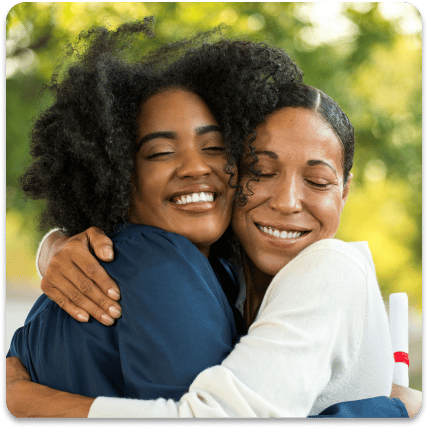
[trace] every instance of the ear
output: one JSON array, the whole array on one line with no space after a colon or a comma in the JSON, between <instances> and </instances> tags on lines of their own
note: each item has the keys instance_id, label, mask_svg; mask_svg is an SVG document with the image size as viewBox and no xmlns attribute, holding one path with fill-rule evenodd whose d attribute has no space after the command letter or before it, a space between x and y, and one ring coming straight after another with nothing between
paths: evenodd
<instances>
[{"instance_id":1,"label":"ear","mask_svg":"<svg viewBox=\"0 0 428 430\"><path fill-rule=\"evenodd\" d=\"M343 189L342 196L341 211L343 211L345 205L349 192L350 184L353 177L353 173L349 173L348 179Z\"/></svg>"}]
</instances>

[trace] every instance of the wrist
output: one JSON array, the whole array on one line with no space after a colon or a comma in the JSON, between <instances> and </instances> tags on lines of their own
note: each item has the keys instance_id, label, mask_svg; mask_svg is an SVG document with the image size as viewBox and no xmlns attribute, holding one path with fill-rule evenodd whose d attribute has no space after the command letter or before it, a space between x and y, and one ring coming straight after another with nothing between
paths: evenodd
<instances>
[{"instance_id":1,"label":"wrist","mask_svg":"<svg viewBox=\"0 0 428 430\"><path fill-rule=\"evenodd\" d=\"M50 262L51 257L59 250L66 240L67 240L68 236L64 235L60 230L56 229L52 230L45 235L42 240L39 247L36 258L36 268L41 279L44 275Z\"/></svg>"}]
</instances>

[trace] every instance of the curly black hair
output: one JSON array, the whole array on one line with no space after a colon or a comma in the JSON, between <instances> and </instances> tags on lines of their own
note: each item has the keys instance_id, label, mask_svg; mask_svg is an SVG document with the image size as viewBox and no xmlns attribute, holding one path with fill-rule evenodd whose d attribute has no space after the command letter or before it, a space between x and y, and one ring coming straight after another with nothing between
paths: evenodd
<instances>
[{"instance_id":1,"label":"curly black hair","mask_svg":"<svg viewBox=\"0 0 428 430\"><path fill-rule=\"evenodd\" d=\"M199 34L192 38L164 46L146 55L139 55L140 36L153 37L153 17L141 20L123 24L115 32L99 26L81 34L75 44L70 46L66 59L67 66L62 78L59 72L55 73L48 88L54 96L54 103L37 118L32 130L30 152L33 158L32 163L20 179L21 185L27 196L34 199L46 199L48 205L40 218L40 229L55 225L69 235L77 234L92 226L97 226L109 235L118 223L126 223L131 189L131 177L136 149L136 120L144 101L161 90L176 87L193 91L206 102L222 129L227 146L226 151L228 160L226 171L233 175L233 168L239 164L247 136L253 135L255 126L263 121L266 114L273 111L278 101L278 83L302 81L302 73L284 51L259 43L237 40L228 40L221 35L222 28ZM243 187L238 187L237 194L245 199Z\"/></svg>"}]
</instances>

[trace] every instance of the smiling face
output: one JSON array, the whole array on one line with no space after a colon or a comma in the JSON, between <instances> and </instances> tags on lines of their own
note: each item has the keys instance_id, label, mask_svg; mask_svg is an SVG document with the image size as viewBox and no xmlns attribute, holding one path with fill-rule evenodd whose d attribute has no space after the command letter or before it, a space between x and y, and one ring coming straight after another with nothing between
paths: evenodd
<instances>
[{"instance_id":1,"label":"smiling face","mask_svg":"<svg viewBox=\"0 0 428 430\"><path fill-rule=\"evenodd\" d=\"M226 162L224 141L218 124L206 105L200 97L190 91L178 89L168 89L149 98L143 105L138 119L137 140L141 146L135 160L133 179L135 189L132 193L128 216L132 223L150 225L185 236L207 256L211 245L222 236L230 222L234 192L228 185L229 176L223 169Z\"/></svg>"},{"instance_id":2,"label":"smiling face","mask_svg":"<svg viewBox=\"0 0 428 430\"><path fill-rule=\"evenodd\" d=\"M348 194L349 183L343 184L343 150L340 140L328 124L318 114L303 108L286 107L278 110L267 117L265 122L256 128L257 137L253 144L259 160L254 167L261 172L260 182L251 182L250 186L255 195L249 196L247 205L235 209L232 222L234 232L241 245L247 260L258 273L275 276L278 271L306 247L319 240L333 237L339 226L340 216ZM246 184L252 176L244 173L241 178L242 184Z\"/></svg>"}]
</instances>

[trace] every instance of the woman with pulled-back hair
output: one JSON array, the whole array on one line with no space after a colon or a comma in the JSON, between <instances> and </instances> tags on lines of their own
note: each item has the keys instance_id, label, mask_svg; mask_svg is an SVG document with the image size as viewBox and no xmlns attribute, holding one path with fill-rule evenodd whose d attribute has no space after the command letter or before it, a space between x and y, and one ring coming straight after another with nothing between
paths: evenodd
<instances>
[{"instance_id":1,"label":"woman with pulled-back hair","mask_svg":"<svg viewBox=\"0 0 428 430\"><path fill-rule=\"evenodd\" d=\"M153 55L143 72L132 67L131 79L125 79L119 62L108 68L104 59L97 76L114 75L108 81L111 102L98 111L81 109L115 127L93 128L89 121L84 139L63 159L66 167L70 158L79 161L68 170L70 190L86 188L93 181L95 195L103 189L97 178L105 175L110 184L132 183L123 213L110 188L109 204L119 210L115 219L96 195L79 206L84 227L70 227L60 208L54 222L71 235L93 224L112 235L116 259L105 265L121 286L123 315L112 328L94 322L79 325L45 297L13 342L10 355L19 349L37 317L35 332L43 335L41 312L47 310L85 338L90 332L97 345L89 345L90 366L85 355L75 349L80 339L56 337L57 344L79 355L63 368L66 376L71 367L89 372L76 392L102 384L99 390L108 392L88 396L132 397L136 400L107 398L91 399L26 383L26 400L59 394L50 404L49 416L138 417L199 417L302 416L319 413L326 407L341 401L388 395L391 387L390 362L385 312L367 250L332 240L348 192L353 150L353 129L346 117L332 100L315 89L299 84L300 74L285 54L264 45L225 41L191 50L160 73L153 73L161 62ZM221 256L225 242L218 241L226 229L233 188L238 196L232 224L239 243L246 288L245 306L241 308L248 332L229 354L241 332L242 319L232 306L245 303L236 291L232 269ZM381 397L375 401L378 415L406 414L401 403ZM370 350L373 320L376 324L383 347L376 349L374 362L368 367L365 354ZM101 167L92 175L91 164L116 165L122 160L122 180L112 177L119 172ZM160 261L173 263L171 272L151 269ZM92 142L101 142L101 152L89 162ZM64 191L63 183L58 179L49 198ZM44 413L37 407L21 413L26 416ZM33 375L48 374L43 362ZM197 373L209 366L185 386L193 371ZM53 357L38 344L33 349ZM239 185L235 180L235 166L239 166ZM131 96L129 104L119 100L126 100L125 87ZM72 124L71 135L80 122L83 117ZM37 177L34 171L25 179ZM83 183L81 175L91 178Z\"/></svg>"}]
</instances>

